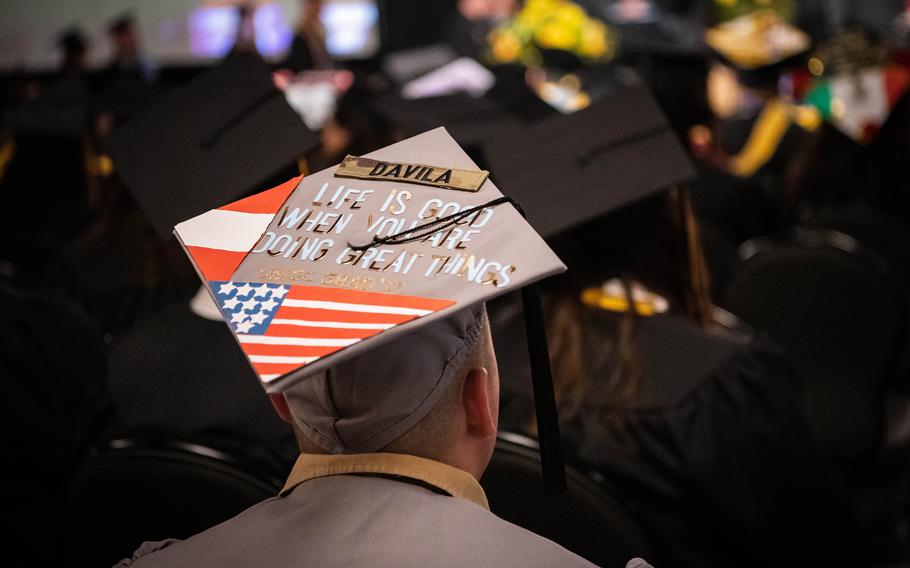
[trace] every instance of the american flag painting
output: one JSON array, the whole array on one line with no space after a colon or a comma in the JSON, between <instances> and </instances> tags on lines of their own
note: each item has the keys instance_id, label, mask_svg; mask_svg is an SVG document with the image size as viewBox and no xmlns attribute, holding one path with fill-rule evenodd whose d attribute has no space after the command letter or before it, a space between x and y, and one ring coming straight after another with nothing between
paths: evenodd
<instances>
[{"instance_id":1,"label":"american flag painting","mask_svg":"<svg viewBox=\"0 0 910 568\"><path fill-rule=\"evenodd\" d=\"M200 273L207 282L223 315L261 381L268 383L301 367L395 326L446 308L456 303L449 300L315 286L231 281L231 277L274 218L275 214L300 181L298 177L272 189L205 213L178 225L175 230Z\"/></svg>"},{"instance_id":2,"label":"american flag painting","mask_svg":"<svg viewBox=\"0 0 910 568\"><path fill-rule=\"evenodd\" d=\"M270 382L300 367L395 326L446 308L455 303L448 300L322 287L226 281L211 281L210 285L227 322L262 382Z\"/></svg>"}]
</instances>

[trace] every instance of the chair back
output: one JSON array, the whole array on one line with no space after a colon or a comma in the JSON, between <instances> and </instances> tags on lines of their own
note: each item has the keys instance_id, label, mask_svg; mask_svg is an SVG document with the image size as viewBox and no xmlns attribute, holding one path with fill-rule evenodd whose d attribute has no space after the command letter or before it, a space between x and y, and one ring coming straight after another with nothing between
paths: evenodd
<instances>
[{"instance_id":1,"label":"chair back","mask_svg":"<svg viewBox=\"0 0 910 568\"><path fill-rule=\"evenodd\" d=\"M744 263L729 285L724 297L724 307L756 329L768 332L785 348L804 382L804 409L819 441L833 458L852 460L877 449L881 441L884 423L883 401L885 384L897 370L901 350L906 340L906 303L881 257L864 248L853 238L836 232L802 230L786 241L752 240L740 247Z\"/></svg>"},{"instance_id":2,"label":"chair back","mask_svg":"<svg viewBox=\"0 0 910 568\"><path fill-rule=\"evenodd\" d=\"M74 560L76 565L109 566L130 555L142 542L174 538L186 538L228 519L257 503L278 494L281 482L258 472L239 459L209 447L178 441L154 441L119 439L95 449L80 469L72 489L67 511L64 558Z\"/></svg>"},{"instance_id":3,"label":"chair back","mask_svg":"<svg viewBox=\"0 0 910 568\"><path fill-rule=\"evenodd\" d=\"M622 566L633 557L654 558L652 548L636 524L617 501L603 488L590 478L572 467L566 467L568 491L558 496L544 496L539 453L535 442L523 436L501 432L491 462L481 480L493 513L510 522L553 541L600 566Z\"/></svg>"}]
</instances>

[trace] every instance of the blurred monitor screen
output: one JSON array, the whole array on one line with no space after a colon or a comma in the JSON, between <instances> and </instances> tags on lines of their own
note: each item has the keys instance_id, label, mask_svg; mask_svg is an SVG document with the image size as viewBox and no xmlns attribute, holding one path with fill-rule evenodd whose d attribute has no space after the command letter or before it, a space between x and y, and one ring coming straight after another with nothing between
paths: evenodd
<instances>
[{"instance_id":1,"label":"blurred monitor screen","mask_svg":"<svg viewBox=\"0 0 910 568\"><path fill-rule=\"evenodd\" d=\"M211 6L194 9L189 16L190 50L194 56L219 58L225 56L234 45L240 23L239 9L234 6ZM255 42L257 50L264 56L280 55L289 48L292 38L292 33L284 14L282 6L277 4L260 4L253 14L253 28L255 32Z\"/></svg>"},{"instance_id":2,"label":"blurred monitor screen","mask_svg":"<svg viewBox=\"0 0 910 568\"><path fill-rule=\"evenodd\" d=\"M379 10L374 0L335 0L324 2L320 15L321 20L326 31L326 47L331 56L341 59L356 59L367 58L375 54L379 47Z\"/></svg>"}]
</instances>

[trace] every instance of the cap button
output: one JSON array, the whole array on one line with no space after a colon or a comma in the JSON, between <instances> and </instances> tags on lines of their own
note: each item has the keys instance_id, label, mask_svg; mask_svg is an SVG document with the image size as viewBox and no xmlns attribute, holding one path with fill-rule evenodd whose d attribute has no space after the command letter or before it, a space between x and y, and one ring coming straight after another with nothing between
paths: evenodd
<instances>
[{"instance_id":1,"label":"cap button","mask_svg":"<svg viewBox=\"0 0 910 568\"><path fill-rule=\"evenodd\" d=\"M370 246L374 241L373 235L368 230L358 230L351 233L348 237L348 246L352 248L364 248Z\"/></svg>"}]
</instances>

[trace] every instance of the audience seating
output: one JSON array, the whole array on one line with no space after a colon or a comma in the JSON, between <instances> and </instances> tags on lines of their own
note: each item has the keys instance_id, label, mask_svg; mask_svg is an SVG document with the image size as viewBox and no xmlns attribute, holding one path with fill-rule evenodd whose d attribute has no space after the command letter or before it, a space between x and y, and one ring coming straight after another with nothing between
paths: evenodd
<instances>
[{"instance_id":1,"label":"audience seating","mask_svg":"<svg viewBox=\"0 0 910 568\"><path fill-rule=\"evenodd\" d=\"M491 510L502 518L554 541L600 566L623 566L632 557L654 558L647 540L617 500L590 478L572 467L566 468L568 490L564 494L556 496L544 496L540 459L535 441L517 434L500 433L491 462L481 481L490 503Z\"/></svg>"},{"instance_id":2,"label":"audience seating","mask_svg":"<svg viewBox=\"0 0 910 568\"><path fill-rule=\"evenodd\" d=\"M142 542L172 538L186 538L232 517L260 501L277 495L281 485L280 481L261 474L238 458L208 447L181 441L152 441L133 439L119 439L95 449L83 465L75 480L67 512L67 539L63 556L77 566L109 566L130 555Z\"/></svg>"},{"instance_id":3,"label":"audience seating","mask_svg":"<svg viewBox=\"0 0 910 568\"><path fill-rule=\"evenodd\" d=\"M869 455L880 447L884 422L883 402L885 384L897 370L901 350L906 340L906 303L898 285L880 256L863 247L852 237L832 231L799 230L786 241L752 240L740 247L744 264L730 282L723 303L724 307L755 328L768 332L787 350L804 383L804 400L807 416L820 442L832 458L848 461Z\"/></svg>"}]
</instances>

